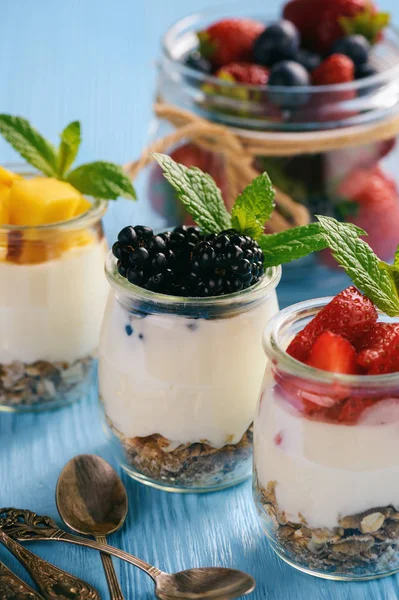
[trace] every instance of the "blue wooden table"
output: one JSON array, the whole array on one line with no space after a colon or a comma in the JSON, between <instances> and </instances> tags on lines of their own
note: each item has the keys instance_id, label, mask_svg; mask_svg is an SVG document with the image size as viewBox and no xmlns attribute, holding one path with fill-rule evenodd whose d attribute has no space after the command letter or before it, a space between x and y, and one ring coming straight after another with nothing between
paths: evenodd
<instances>
[{"instance_id":1,"label":"blue wooden table","mask_svg":"<svg viewBox=\"0 0 399 600\"><path fill-rule=\"evenodd\" d=\"M136 157L146 140L155 78L155 63L162 33L169 24L186 13L215 4L213 0L67 0L0 0L0 111L26 116L53 141L65 123L78 118L83 124L82 161L100 158L123 162ZM246 570L257 579L257 589L251 598L258 600L324 599L393 600L399 597L399 577L355 585L312 579L288 567L269 550L252 506L250 484L246 483L232 490L202 496L169 494L141 486L123 475L130 501L130 511L125 528L111 538L112 543L167 571L207 565L230 566ZM96 393L94 389L91 398L70 408L48 414L20 416L0 415L0 504L26 508L57 518L54 495L57 477L65 462L78 453L88 452L97 453L112 462L99 422ZM94 552L69 546L40 543L30 546L41 555L93 584L105 599L108 595L99 556ZM116 566L126 598L143 600L154 596L150 579L131 566L117 562ZM110 239L126 221L146 221L145 201L134 205L124 202L111 206L105 226ZM283 302L301 298L300 283L293 282L291 292L285 288ZM381 0L382 7L393 11L395 20L399 22L398 0ZM0 163L13 160L16 155L0 141ZM0 559L24 576L23 571L6 552L0 549ZM277 12L277 2L270 0L266 8L269 15L272 3ZM323 295L317 289L313 295Z\"/></svg>"}]
</instances>

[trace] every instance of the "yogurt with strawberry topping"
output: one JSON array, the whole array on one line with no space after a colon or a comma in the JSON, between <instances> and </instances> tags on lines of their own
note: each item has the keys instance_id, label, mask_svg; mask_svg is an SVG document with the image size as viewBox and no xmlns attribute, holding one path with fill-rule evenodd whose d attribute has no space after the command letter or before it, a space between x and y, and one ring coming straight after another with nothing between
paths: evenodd
<instances>
[{"instance_id":1,"label":"yogurt with strawberry topping","mask_svg":"<svg viewBox=\"0 0 399 600\"><path fill-rule=\"evenodd\" d=\"M269 360L254 426L254 496L258 512L273 549L295 567L325 578L363 579L394 572L399 566L399 461L397 450L399 427L399 361L397 320L378 315L371 301L352 286L333 299L307 301L284 310L271 321L265 332L264 345Z\"/></svg>"}]
</instances>

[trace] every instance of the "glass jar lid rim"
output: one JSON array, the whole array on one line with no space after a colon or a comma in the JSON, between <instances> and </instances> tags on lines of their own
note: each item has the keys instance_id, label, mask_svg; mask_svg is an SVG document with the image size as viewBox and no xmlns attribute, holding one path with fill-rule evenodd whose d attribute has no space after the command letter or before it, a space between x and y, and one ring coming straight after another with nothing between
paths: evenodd
<instances>
[{"instance_id":1,"label":"glass jar lid rim","mask_svg":"<svg viewBox=\"0 0 399 600\"><path fill-rule=\"evenodd\" d=\"M318 383L335 385L341 383L350 387L367 387L367 383L372 388L383 387L399 383L399 372L380 375L350 375L330 372L315 368L301 362L289 355L281 343L281 336L282 330L293 324L298 317L305 316L313 316L334 298L332 297L322 297L294 304L282 310L271 318L263 333L263 346L267 357L285 373L307 380L311 380Z\"/></svg>"}]
</instances>

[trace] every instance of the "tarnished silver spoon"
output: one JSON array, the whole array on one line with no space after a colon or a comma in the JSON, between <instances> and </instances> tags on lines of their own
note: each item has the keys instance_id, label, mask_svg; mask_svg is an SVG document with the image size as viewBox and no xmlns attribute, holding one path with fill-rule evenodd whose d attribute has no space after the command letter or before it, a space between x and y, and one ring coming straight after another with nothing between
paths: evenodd
<instances>
[{"instance_id":1,"label":"tarnished silver spoon","mask_svg":"<svg viewBox=\"0 0 399 600\"><path fill-rule=\"evenodd\" d=\"M155 594L162 600L172 600L177 599L194 600L207 599L218 600L234 598L248 594L255 589L255 580L245 572L231 569L214 567L190 569L173 574L165 573L136 557L116 548L70 534L60 529L50 517L38 515L28 510L9 508L0 509L0 525L10 536L21 541L37 540L56 541L71 543L95 549L121 559L138 567L149 575L155 581Z\"/></svg>"},{"instance_id":2,"label":"tarnished silver spoon","mask_svg":"<svg viewBox=\"0 0 399 600\"><path fill-rule=\"evenodd\" d=\"M63 469L58 479L56 490L56 502L59 514L66 525L75 532L94 537L97 542L107 544L106 536L115 532L124 524L128 509L128 501L126 491L122 482L115 470L103 459L96 455L78 455L68 462ZM108 555L101 553L101 557L109 589L111 600L125 600L113 565L112 558Z\"/></svg>"}]
</instances>

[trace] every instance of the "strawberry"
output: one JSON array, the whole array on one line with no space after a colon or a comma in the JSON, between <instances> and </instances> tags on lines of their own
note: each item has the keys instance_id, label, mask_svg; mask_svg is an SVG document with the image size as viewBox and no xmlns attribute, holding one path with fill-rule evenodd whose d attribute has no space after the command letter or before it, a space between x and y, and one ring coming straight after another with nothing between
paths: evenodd
<instances>
[{"instance_id":1,"label":"strawberry","mask_svg":"<svg viewBox=\"0 0 399 600\"><path fill-rule=\"evenodd\" d=\"M368 408L372 406L376 403L376 399L370 398L350 397L346 400L345 400L339 408L338 414L335 419L340 423L345 424L355 424L358 420L362 413ZM332 414L327 416L331 417L336 416Z\"/></svg>"},{"instance_id":2,"label":"strawberry","mask_svg":"<svg viewBox=\"0 0 399 600\"><path fill-rule=\"evenodd\" d=\"M216 76L225 80L250 85L266 85L269 77L269 69L252 63L240 62L233 62L235 63L230 63L222 67L216 72Z\"/></svg>"},{"instance_id":3,"label":"strawberry","mask_svg":"<svg viewBox=\"0 0 399 600\"><path fill-rule=\"evenodd\" d=\"M256 39L265 30L265 25L257 21L250 19L231 18L219 21L197 34L200 42L200 51L201 55L209 59L214 67L220 67L232 62L251 61L253 58L253 45Z\"/></svg>"},{"instance_id":4,"label":"strawberry","mask_svg":"<svg viewBox=\"0 0 399 600\"><path fill-rule=\"evenodd\" d=\"M316 339L311 349L307 363L308 365L318 369L335 373L348 374L357 374L361 373L361 369L357 362L356 350L350 342L342 336L329 331L325 331Z\"/></svg>"},{"instance_id":5,"label":"strawberry","mask_svg":"<svg viewBox=\"0 0 399 600\"><path fill-rule=\"evenodd\" d=\"M395 372L399 371L399 324L383 323L377 323L359 342L358 346L360 350L357 360L359 365L367 369L368 374L382 374Z\"/></svg>"},{"instance_id":6,"label":"strawberry","mask_svg":"<svg viewBox=\"0 0 399 600\"><path fill-rule=\"evenodd\" d=\"M312 81L313 85L327 85L344 83L354 81L355 69L353 61L345 55L336 53L325 59L312 73Z\"/></svg>"},{"instance_id":7,"label":"strawberry","mask_svg":"<svg viewBox=\"0 0 399 600\"><path fill-rule=\"evenodd\" d=\"M384 260L391 260L397 248L399 225L399 195L394 181L384 173L378 165L371 169L360 169L352 171L339 186L338 193L343 199L352 201L357 204L354 216L348 217L349 220L368 232L367 241L377 255Z\"/></svg>"},{"instance_id":8,"label":"strawberry","mask_svg":"<svg viewBox=\"0 0 399 600\"><path fill-rule=\"evenodd\" d=\"M335 41L349 33L363 33L372 43L377 39L379 30L388 23L377 14L376 8L370 0L291 0L285 6L283 12L284 18L293 22L300 31L303 46L313 51L327 54ZM363 30L358 30L360 25Z\"/></svg>"},{"instance_id":9,"label":"strawberry","mask_svg":"<svg viewBox=\"0 0 399 600\"><path fill-rule=\"evenodd\" d=\"M301 332L297 334L288 347L286 352L298 360L304 362L308 360L310 351L317 337L326 331L339 334L355 345L356 341L367 333L377 321L377 312L373 303L353 286L351 286L341 292L314 317Z\"/></svg>"}]
</instances>

